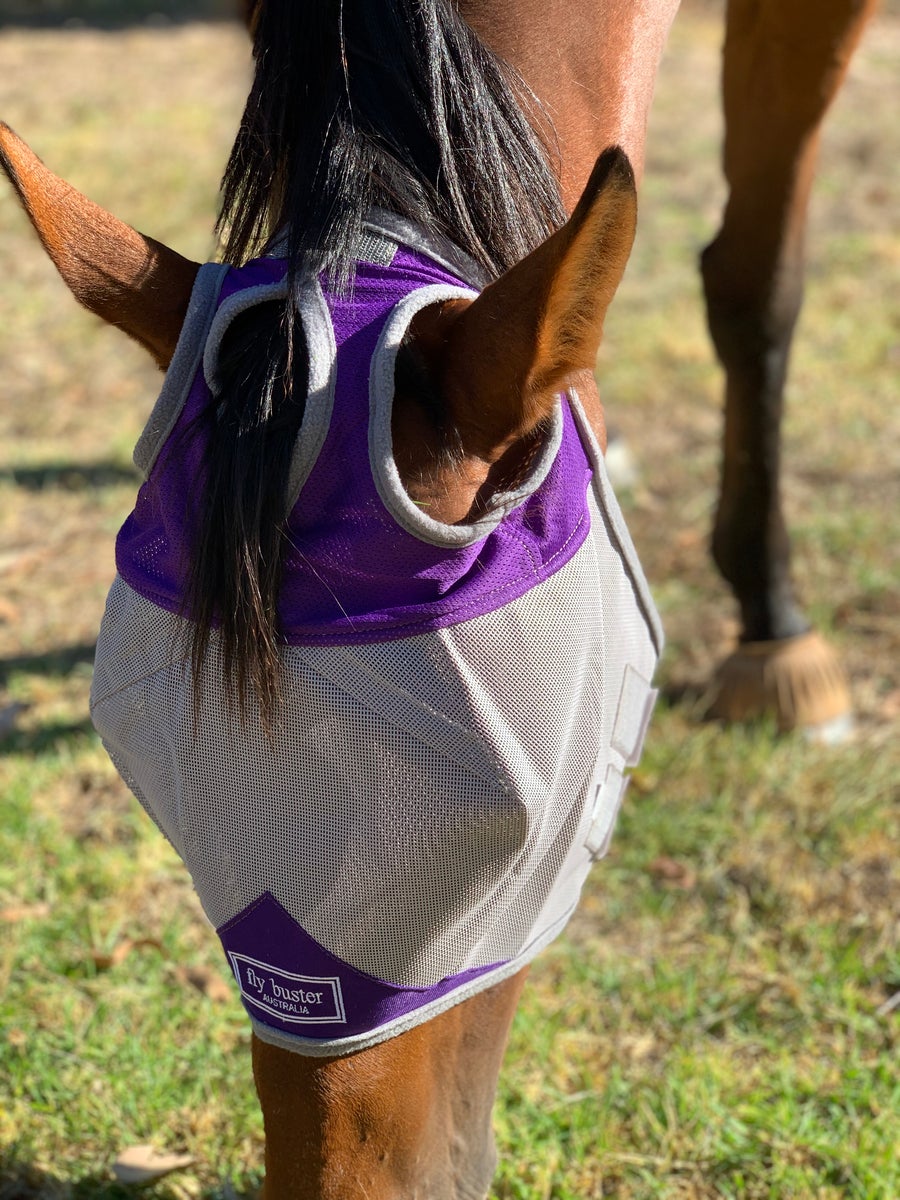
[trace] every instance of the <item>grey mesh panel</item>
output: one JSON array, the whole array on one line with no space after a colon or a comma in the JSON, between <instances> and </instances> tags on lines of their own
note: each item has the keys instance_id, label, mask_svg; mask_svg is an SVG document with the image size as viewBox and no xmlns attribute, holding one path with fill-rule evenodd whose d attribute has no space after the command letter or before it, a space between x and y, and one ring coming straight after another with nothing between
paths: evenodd
<instances>
[{"instance_id":1,"label":"grey mesh panel","mask_svg":"<svg viewBox=\"0 0 900 1200\"><path fill-rule=\"evenodd\" d=\"M624 754L610 745L621 695L636 712L633 678L623 691L627 666L647 681L656 656L631 580L592 500L592 535L565 568L506 608L441 631L375 646L286 648L284 722L273 751L264 740L251 706L245 728L228 720L221 698L217 654L210 654L196 739L190 705L191 683L178 646L178 620L134 593L120 580L112 588L98 648L92 703L95 723L123 776L185 859L210 920L218 927L269 889L308 933L350 965L397 985L425 987L464 969L512 959L572 910L592 857L590 831L616 815L594 811L604 801L603 783L611 764L624 771ZM636 737L619 732L618 743L628 747Z\"/></svg>"},{"instance_id":2,"label":"grey mesh panel","mask_svg":"<svg viewBox=\"0 0 900 1200\"><path fill-rule=\"evenodd\" d=\"M606 468L605 458L576 391L570 388L568 393L571 410L594 472L593 487L598 503L598 508L607 530L607 535L628 566L635 597L649 626L658 657L662 654L665 640L663 628L622 512L616 499Z\"/></svg>"}]
</instances>

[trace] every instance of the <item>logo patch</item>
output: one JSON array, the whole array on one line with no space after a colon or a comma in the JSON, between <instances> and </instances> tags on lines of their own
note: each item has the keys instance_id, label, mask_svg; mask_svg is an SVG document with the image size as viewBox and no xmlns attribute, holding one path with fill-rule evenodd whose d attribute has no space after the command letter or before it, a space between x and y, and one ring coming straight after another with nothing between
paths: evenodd
<instances>
[{"instance_id":1,"label":"logo patch","mask_svg":"<svg viewBox=\"0 0 900 1200\"><path fill-rule=\"evenodd\" d=\"M283 971L242 954L229 952L229 957L241 994L247 1002L282 1021L300 1024L346 1023L346 1019L339 977L311 977Z\"/></svg>"}]
</instances>

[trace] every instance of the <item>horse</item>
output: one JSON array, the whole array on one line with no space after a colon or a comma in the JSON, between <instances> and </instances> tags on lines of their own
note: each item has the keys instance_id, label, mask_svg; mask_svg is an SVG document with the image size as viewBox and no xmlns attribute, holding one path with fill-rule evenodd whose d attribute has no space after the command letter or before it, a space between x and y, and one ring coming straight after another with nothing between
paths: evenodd
<instances>
[{"instance_id":1,"label":"horse","mask_svg":"<svg viewBox=\"0 0 900 1200\"><path fill-rule=\"evenodd\" d=\"M608 307L629 255L653 82L678 0L619 0L601 6L526 0L432 0L419 6L387 0L366 21L365 4L343 0L307 17L302 48L286 37L303 18L275 0L250 1L245 16L256 43L257 75L225 182L226 257L240 263L260 245L286 263L291 296L311 264L334 277L336 294L353 286L348 263L364 246L377 256L413 223L432 232L431 250L463 283L412 314L394 362L391 430L396 468L412 509L449 528L482 519L533 470L549 442L562 390L580 397L580 440L598 450L604 443L603 415L591 372ZM779 725L822 724L846 712L847 698L838 666L796 605L779 491L781 391L801 293L803 229L821 122L874 5L874 0L832 0L814 7L798 0L729 0L724 56L726 212L702 263L711 332L727 376L722 490L713 537L714 558L738 597L743 642L723 673L716 711L738 717L775 704ZM528 966L512 957L510 970L425 1011L427 1020L392 1026L390 1036L319 1054L254 1022L253 1069L266 1131L266 1197L325 1200L424 1196L457 1200L486 1195L495 1161L490 1118L505 1042ZM173 364L200 276L199 265L124 226L57 179L7 127L1 126L0 159L46 248L77 300L142 344L164 369ZM196 684L215 670L231 682L223 698L231 733L255 722L261 748L278 740L280 652L271 613L278 581L260 571L279 541L261 546L262 522L257 519L254 585L247 594L233 571L225 581L234 610L252 615L230 629L207 607L188 655ZM247 327L232 359L242 360L261 340L270 360L250 388L294 436L305 416L290 396L308 391L314 364L285 306L283 281L264 276L274 309ZM338 994L323 967L313 981L270 974L268 1000L339 1008ZM282 112L293 75L284 61L287 49L303 50L309 74L300 91L306 107L300 129ZM207 579L221 580L220 563L248 550L227 531L211 538L200 556ZM634 699L623 767L638 753L651 691L643 685ZM401 208L406 224L363 225L365 207ZM589 856L603 852L621 790L616 786ZM427 167L412 180L394 168L411 146ZM341 124L328 171L321 171L323 141ZM277 497L291 478L290 455L275 466ZM194 734L204 721L202 686L193 694ZM259 476L267 472L266 444L250 447ZM231 474L225 483L246 490L248 479ZM212 645L221 634L227 644L224 659ZM613 538L628 538L607 513Z\"/></svg>"}]
</instances>

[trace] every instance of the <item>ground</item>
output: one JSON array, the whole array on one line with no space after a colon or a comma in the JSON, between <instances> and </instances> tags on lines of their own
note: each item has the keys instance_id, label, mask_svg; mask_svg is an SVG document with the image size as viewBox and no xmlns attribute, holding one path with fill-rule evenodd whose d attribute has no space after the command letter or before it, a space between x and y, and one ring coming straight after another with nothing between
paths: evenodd
<instances>
[{"instance_id":1,"label":"ground","mask_svg":"<svg viewBox=\"0 0 900 1200\"><path fill-rule=\"evenodd\" d=\"M726 731L702 721L704 683L735 632L732 604L709 564L706 541L716 491L721 383L704 330L696 260L721 211L717 69L721 25L715 5L689 7L677 20L654 111L638 242L610 320L598 373L611 420L628 437L640 474L621 499L668 630L662 703L609 859L595 875L568 935L539 960L514 1034L497 1117L502 1156L495 1197L896 1197L900 1192L896 992L900 991L898 836L900 582L900 232L900 127L895 119L900 20L889 8L870 31L828 128L811 222L808 291L789 388L785 485L798 580L812 616L838 649L851 679L858 731L850 745L826 751L761 727ZM131 450L159 383L141 352L76 309L34 243L8 188L0 192L0 981L0 1196L116 1196L108 1166L123 1144L146 1140L195 1155L197 1166L164 1187L166 1196L250 1194L260 1168L260 1132L248 1076L247 1031L183 871L118 781L90 731L86 704L94 639L111 573L113 538L134 497ZM126 220L197 258L210 257L217 182L247 83L248 52L238 27L220 24L0 31L0 115L29 139L49 164Z\"/></svg>"}]
</instances>

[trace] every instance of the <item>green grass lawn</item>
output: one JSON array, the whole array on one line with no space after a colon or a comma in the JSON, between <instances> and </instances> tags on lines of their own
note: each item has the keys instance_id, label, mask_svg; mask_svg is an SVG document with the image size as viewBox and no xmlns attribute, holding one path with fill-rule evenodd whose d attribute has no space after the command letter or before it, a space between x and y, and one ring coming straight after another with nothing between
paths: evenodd
<instances>
[{"instance_id":1,"label":"green grass lawn","mask_svg":"<svg viewBox=\"0 0 900 1200\"><path fill-rule=\"evenodd\" d=\"M896 93L900 23L888 16L872 31L829 129L813 220L809 291L791 382L786 487L798 575L811 611L846 662L858 714L855 741L834 749L776 736L770 726L725 730L702 722L703 685L735 630L732 606L707 561L706 538L716 485L720 382L705 336L694 262L721 205L715 89L720 26L708 9L680 17L659 92L636 253L611 318L600 374L612 421L629 436L641 475L623 501L669 632L661 703L609 857L596 871L570 929L536 963L514 1029L496 1116L501 1159L493 1200L784 1198L895 1200L900 1194L900 1010L888 1006L900 989L900 787L900 319ZM153 1189L159 1198L252 1196L260 1178L262 1135L250 1078L248 1026L183 869L117 779L86 719L92 645L113 567L111 542L135 495L129 455L159 383L140 353L75 309L36 247L8 191L0 189L0 1095L0 1198L125 1196L110 1167L122 1148L146 1141L196 1161ZM33 142L46 161L126 219L197 257L209 256L216 182L242 102L247 53L238 30L222 25L114 33L0 33L0 115Z\"/></svg>"}]
</instances>

